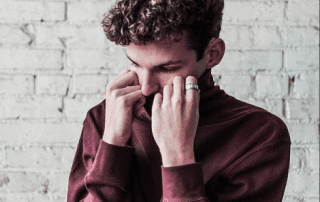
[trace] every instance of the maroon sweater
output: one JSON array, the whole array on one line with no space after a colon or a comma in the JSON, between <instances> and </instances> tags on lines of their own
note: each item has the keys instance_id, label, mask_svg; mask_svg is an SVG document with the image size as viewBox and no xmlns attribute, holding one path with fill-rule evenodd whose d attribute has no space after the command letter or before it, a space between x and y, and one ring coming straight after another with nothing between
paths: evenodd
<instances>
[{"instance_id":1,"label":"maroon sweater","mask_svg":"<svg viewBox=\"0 0 320 202\"><path fill-rule=\"evenodd\" d=\"M161 201L180 202L192 201L211 202L243 201L250 202L278 202L282 200L288 174L290 151L290 140L287 128L281 119L262 109L238 100L228 95L214 84L210 71L207 71L198 81L201 91L200 100L200 117L195 140L195 155L196 163L187 165L171 167L162 167L161 155L152 135L150 117L144 108L134 117L132 125L132 136L127 147L116 146L108 144L101 140L104 131L105 111L105 101L90 109L84 122L82 132L69 178L68 202L91 201L98 202L143 202L157 202Z\"/></svg>"}]
</instances>

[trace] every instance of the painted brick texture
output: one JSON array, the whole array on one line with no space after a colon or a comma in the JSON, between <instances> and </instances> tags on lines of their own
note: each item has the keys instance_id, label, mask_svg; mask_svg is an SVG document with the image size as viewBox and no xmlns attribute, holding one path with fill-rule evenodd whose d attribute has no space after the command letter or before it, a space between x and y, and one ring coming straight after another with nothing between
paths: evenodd
<instances>
[{"instance_id":1,"label":"painted brick texture","mask_svg":"<svg viewBox=\"0 0 320 202\"><path fill-rule=\"evenodd\" d=\"M103 100L106 85L129 64L124 54L125 48L116 46L107 40L101 28L100 21L116 0L0 0L0 201L9 202L66 201L68 176L86 113L89 109ZM238 98L266 109L280 117L288 126L292 142L290 169L287 187L283 202L319 202L319 0L225 0L225 7L221 37L226 42L226 52L222 62L211 71L215 81L228 93Z\"/></svg>"}]
</instances>

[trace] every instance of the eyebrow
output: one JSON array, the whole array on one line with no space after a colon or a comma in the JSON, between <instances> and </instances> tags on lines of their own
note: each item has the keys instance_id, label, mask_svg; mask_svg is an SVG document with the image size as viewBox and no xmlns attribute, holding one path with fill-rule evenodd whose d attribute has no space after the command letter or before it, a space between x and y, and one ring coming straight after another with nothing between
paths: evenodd
<instances>
[{"instance_id":1,"label":"eyebrow","mask_svg":"<svg viewBox=\"0 0 320 202\"><path fill-rule=\"evenodd\" d=\"M158 68L161 67L172 65L174 65L182 63L182 61L180 60L176 61L169 61L155 65L154 67ZM139 64L134 61L126 54L126 56L130 61L136 65L140 66Z\"/></svg>"}]
</instances>

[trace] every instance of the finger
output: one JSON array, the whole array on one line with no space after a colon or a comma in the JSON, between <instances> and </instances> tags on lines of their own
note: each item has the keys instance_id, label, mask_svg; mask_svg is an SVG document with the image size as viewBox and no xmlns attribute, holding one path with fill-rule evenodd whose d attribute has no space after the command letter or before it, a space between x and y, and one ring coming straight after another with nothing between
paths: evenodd
<instances>
[{"instance_id":1,"label":"finger","mask_svg":"<svg viewBox=\"0 0 320 202\"><path fill-rule=\"evenodd\" d=\"M163 102L168 104L169 103L171 102L172 92L173 94L173 88L172 84L167 84L163 89Z\"/></svg>"},{"instance_id":2,"label":"finger","mask_svg":"<svg viewBox=\"0 0 320 202\"><path fill-rule=\"evenodd\" d=\"M152 106L152 111L153 115L155 111L156 110L160 109L163 101L163 96L159 93L157 93L154 97L153 103Z\"/></svg>"},{"instance_id":3,"label":"finger","mask_svg":"<svg viewBox=\"0 0 320 202\"><path fill-rule=\"evenodd\" d=\"M130 93L141 89L141 86L140 85L136 85L134 86L128 86L124 88L115 90L115 95L118 96L123 96Z\"/></svg>"},{"instance_id":4,"label":"finger","mask_svg":"<svg viewBox=\"0 0 320 202\"><path fill-rule=\"evenodd\" d=\"M137 76L135 72L131 71L130 71L126 73L113 82L108 85L110 85L109 87L111 90L116 89L118 89L126 87L135 84L133 83L137 83Z\"/></svg>"},{"instance_id":5,"label":"finger","mask_svg":"<svg viewBox=\"0 0 320 202\"><path fill-rule=\"evenodd\" d=\"M199 93L197 89L188 89L190 90L186 91L186 101L189 103L197 103L198 97L199 97ZM188 76L186 79L186 83L197 83L197 79L196 78L192 76Z\"/></svg>"},{"instance_id":6,"label":"finger","mask_svg":"<svg viewBox=\"0 0 320 202\"><path fill-rule=\"evenodd\" d=\"M112 82L117 80L118 79L122 76L130 71L127 67L126 69L125 69L118 75L112 80Z\"/></svg>"},{"instance_id":7,"label":"finger","mask_svg":"<svg viewBox=\"0 0 320 202\"><path fill-rule=\"evenodd\" d=\"M143 99L144 96L143 95L141 91L142 90L136 90L138 91L134 91L125 95L124 97L123 95L123 98L129 106L133 106L137 101L138 103L138 100Z\"/></svg>"},{"instance_id":8,"label":"finger","mask_svg":"<svg viewBox=\"0 0 320 202\"><path fill-rule=\"evenodd\" d=\"M173 98L177 100L181 100L184 95L184 79L180 76L176 76L173 81Z\"/></svg>"},{"instance_id":9,"label":"finger","mask_svg":"<svg viewBox=\"0 0 320 202\"><path fill-rule=\"evenodd\" d=\"M134 105L134 109L136 112L140 112L139 111L143 106L146 102L146 100L145 96L141 96L143 97L137 101Z\"/></svg>"}]
</instances>

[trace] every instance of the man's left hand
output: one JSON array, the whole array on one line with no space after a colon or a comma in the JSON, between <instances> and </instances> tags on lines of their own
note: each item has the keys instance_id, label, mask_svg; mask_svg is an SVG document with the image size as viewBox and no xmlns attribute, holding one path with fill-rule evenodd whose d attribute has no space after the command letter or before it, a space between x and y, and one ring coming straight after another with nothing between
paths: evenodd
<instances>
[{"instance_id":1,"label":"man's left hand","mask_svg":"<svg viewBox=\"0 0 320 202\"><path fill-rule=\"evenodd\" d=\"M198 90L194 89L191 89L186 92L184 90L185 83L183 77L178 76L173 79L173 84L166 85L163 90L163 96L159 93L155 94L152 110L152 130L154 138L160 150L164 167L184 165L196 162L195 161L194 154L194 141L199 119L199 104L200 96ZM197 83L197 79L190 75L186 80L187 83Z\"/></svg>"}]
</instances>

